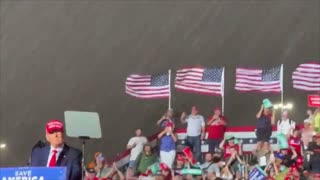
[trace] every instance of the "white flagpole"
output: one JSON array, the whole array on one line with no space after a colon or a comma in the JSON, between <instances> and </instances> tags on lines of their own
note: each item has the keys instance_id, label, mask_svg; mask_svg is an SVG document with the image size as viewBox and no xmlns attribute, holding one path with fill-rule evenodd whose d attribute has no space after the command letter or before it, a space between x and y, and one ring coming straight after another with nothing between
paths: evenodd
<instances>
[{"instance_id":1,"label":"white flagpole","mask_svg":"<svg viewBox=\"0 0 320 180\"><path fill-rule=\"evenodd\" d=\"M284 99L284 95L283 80L283 72L284 68L283 70L283 64L281 64L280 75L280 79L281 93L281 104L283 107ZM283 110L283 108L280 109Z\"/></svg>"},{"instance_id":2,"label":"white flagpole","mask_svg":"<svg viewBox=\"0 0 320 180\"><path fill-rule=\"evenodd\" d=\"M225 74L225 68L223 67L221 83L221 89L222 103L222 115L224 115L224 109L225 108L224 105L225 107L224 103L225 105L224 98L224 87L225 81L224 83L225 76L224 78Z\"/></svg>"},{"instance_id":3,"label":"white flagpole","mask_svg":"<svg viewBox=\"0 0 320 180\"><path fill-rule=\"evenodd\" d=\"M171 109L171 69L169 69L168 72L168 76L169 90L169 97L168 104L168 108Z\"/></svg>"}]
</instances>

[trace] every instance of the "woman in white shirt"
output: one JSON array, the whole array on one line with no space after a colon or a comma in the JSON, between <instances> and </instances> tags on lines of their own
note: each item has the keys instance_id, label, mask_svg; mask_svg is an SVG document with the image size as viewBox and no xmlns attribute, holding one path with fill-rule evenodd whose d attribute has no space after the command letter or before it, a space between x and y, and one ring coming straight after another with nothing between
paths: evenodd
<instances>
[{"instance_id":1,"label":"woman in white shirt","mask_svg":"<svg viewBox=\"0 0 320 180\"><path fill-rule=\"evenodd\" d=\"M283 111L281 118L278 122L277 125L277 129L278 133L282 133L289 138L296 126L296 124L293 120L289 119L288 112L289 111Z\"/></svg>"}]
</instances>

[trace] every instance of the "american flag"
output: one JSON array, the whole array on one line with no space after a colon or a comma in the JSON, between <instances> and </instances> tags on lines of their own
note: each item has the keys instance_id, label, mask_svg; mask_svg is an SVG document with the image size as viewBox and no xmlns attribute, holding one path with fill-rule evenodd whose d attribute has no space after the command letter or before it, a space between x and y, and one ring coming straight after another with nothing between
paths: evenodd
<instances>
[{"instance_id":1,"label":"american flag","mask_svg":"<svg viewBox=\"0 0 320 180\"><path fill-rule=\"evenodd\" d=\"M278 66L280 67L276 67L269 69L255 69L237 68L236 71L236 84L235 89L242 92L272 92L277 93L282 91L282 66Z\"/></svg>"},{"instance_id":2,"label":"american flag","mask_svg":"<svg viewBox=\"0 0 320 180\"><path fill-rule=\"evenodd\" d=\"M293 87L297 89L308 91L320 91L320 63L303 63L305 64L300 64L293 73L292 75L293 83Z\"/></svg>"},{"instance_id":3,"label":"american flag","mask_svg":"<svg viewBox=\"0 0 320 180\"><path fill-rule=\"evenodd\" d=\"M193 67L195 68L186 68L178 70L176 75L175 86L176 89L181 91L195 93L211 95L219 95L223 96L224 80L223 73L224 75L224 68L199 68Z\"/></svg>"},{"instance_id":4,"label":"american flag","mask_svg":"<svg viewBox=\"0 0 320 180\"><path fill-rule=\"evenodd\" d=\"M169 97L170 93L169 79L169 75L168 74L148 75L142 75L134 74L127 77L125 85L126 91L126 93L132 96L139 98L150 99L165 98Z\"/></svg>"}]
</instances>

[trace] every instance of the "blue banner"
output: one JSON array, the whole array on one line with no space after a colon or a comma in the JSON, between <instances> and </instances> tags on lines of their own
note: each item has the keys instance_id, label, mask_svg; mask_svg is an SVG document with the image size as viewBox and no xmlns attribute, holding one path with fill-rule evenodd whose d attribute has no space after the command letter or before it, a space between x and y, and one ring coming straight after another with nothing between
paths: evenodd
<instances>
[{"instance_id":1,"label":"blue banner","mask_svg":"<svg viewBox=\"0 0 320 180\"><path fill-rule=\"evenodd\" d=\"M256 166L249 174L249 180L264 180L266 176L265 172L258 166Z\"/></svg>"},{"instance_id":2,"label":"blue banner","mask_svg":"<svg viewBox=\"0 0 320 180\"><path fill-rule=\"evenodd\" d=\"M54 167L50 168L44 167L17 167L15 168L0 168L0 180L66 180L66 168L64 167Z\"/></svg>"}]
</instances>

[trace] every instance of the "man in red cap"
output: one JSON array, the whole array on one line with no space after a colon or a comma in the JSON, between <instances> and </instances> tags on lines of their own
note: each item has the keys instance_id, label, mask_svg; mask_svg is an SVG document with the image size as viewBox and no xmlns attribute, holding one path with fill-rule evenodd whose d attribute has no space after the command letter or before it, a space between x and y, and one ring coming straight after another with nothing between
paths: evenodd
<instances>
[{"instance_id":1,"label":"man in red cap","mask_svg":"<svg viewBox=\"0 0 320 180\"><path fill-rule=\"evenodd\" d=\"M43 147L38 147L32 150L30 166L54 167L62 166L67 168L67 175L66 179L71 180L82 180L82 170L81 166L82 154L80 150L71 147L65 144L64 137L64 127L62 122L58 120L52 120L46 123L46 139L49 144Z\"/></svg>"},{"instance_id":2,"label":"man in red cap","mask_svg":"<svg viewBox=\"0 0 320 180\"><path fill-rule=\"evenodd\" d=\"M214 153L215 149L219 147L219 145L221 142L223 140L226 129L226 122L225 118L221 113L221 109L219 108L214 108L214 114L209 117L208 120L207 124L208 126L207 131L208 129L208 138L209 152Z\"/></svg>"}]
</instances>

